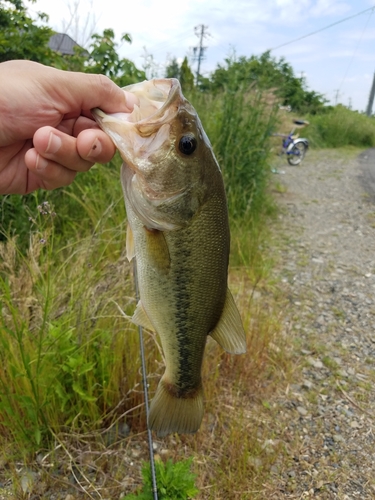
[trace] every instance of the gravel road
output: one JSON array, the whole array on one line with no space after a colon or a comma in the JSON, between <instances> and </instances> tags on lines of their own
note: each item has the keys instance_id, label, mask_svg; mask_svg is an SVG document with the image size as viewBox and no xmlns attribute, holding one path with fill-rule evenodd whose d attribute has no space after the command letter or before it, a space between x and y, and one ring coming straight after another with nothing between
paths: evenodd
<instances>
[{"instance_id":1,"label":"gravel road","mask_svg":"<svg viewBox=\"0 0 375 500\"><path fill-rule=\"evenodd\" d=\"M322 150L318 152L309 151L304 163L298 167L278 164L283 173L274 176L276 197L281 208L281 231L283 240L277 273L289 303L284 318L283 332L292 342L292 354L295 371L292 381L278 400L279 414L278 433L287 448L288 460L273 465L273 480L270 498L368 499L375 499L375 244L375 149L358 154Z\"/></svg>"}]
</instances>

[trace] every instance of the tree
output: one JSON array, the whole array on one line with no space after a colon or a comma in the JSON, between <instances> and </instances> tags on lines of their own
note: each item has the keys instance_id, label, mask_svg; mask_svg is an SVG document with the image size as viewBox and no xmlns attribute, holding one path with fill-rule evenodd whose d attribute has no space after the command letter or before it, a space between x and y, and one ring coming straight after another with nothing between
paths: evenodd
<instances>
[{"instance_id":1,"label":"tree","mask_svg":"<svg viewBox=\"0 0 375 500\"><path fill-rule=\"evenodd\" d=\"M89 55L87 66L85 70L90 73L103 74L109 77L119 85L123 86L143 80L146 78L144 71L137 69L133 62L125 58L121 59L116 50L117 45L114 39L115 35L113 29L105 29L102 35L94 34L92 38L94 42L90 45L92 49ZM121 40L131 43L131 36L126 33L122 35Z\"/></svg>"},{"instance_id":2,"label":"tree","mask_svg":"<svg viewBox=\"0 0 375 500\"><path fill-rule=\"evenodd\" d=\"M145 79L145 73L137 68L132 61L125 58L121 59L117 52L117 45L114 40L115 36L112 29L105 29L102 35L96 34L92 35L91 51L85 51L78 46L75 55L63 55L49 48L48 43L54 31L47 26L36 25L37 21L48 22L48 15L38 12L36 21L30 18L22 0L0 0L0 62L16 59L26 59L67 70L88 72L105 74L119 85L123 86L140 81ZM131 36L127 33L122 35L121 41L131 42Z\"/></svg>"},{"instance_id":3,"label":"tree","mask_svg":"<svg viewBox=\"0 0 375 500\"><path fill-rule=\"evenodd\" d=\"M181 86L184 91L190 91L194 86L194 76L188 63L187 57L185 57L180 67L176 58L173 58L167 66L165 76L168 78L177 78L180 82Z\"/></svg>"},{"instance_id":4,"label":"tree","mask_svg":"<svg viewBox=\"0 0 375 500\"><path fill-rule=\"evenodd\" d=\"M16 59L26 59L42 63L48 65L53 65L61 59L61 55L53 51L48 46L48 42L54 31L50 28L45 26L38 26L35 21L28 16L26 7L21 0L0 0L0 62ZM49 17L45 14L37 13L37 20L42 21L47 21Z\"/></svg>"},{"instance_id":5,"label":"tree","mask_svg":"<svg viewBox=\"0 0 375 500\"><path fill-rule=\"evenodd\" d=\"M173 57L171 61L169 63L166 68L165 77L168 78L175 78L179 79L180 75L180 67L178 63L177 58Z\"/></svg>"},{"instance_id":6,"label":"tree","mask_svg":"<svg viewBox=\"0 0 375 500\"><path fill-rule=\"evenodd\" d=\"M306 112L315 113L323 108L327 101L323 96L315 92L307 90L306 81L302 78L297 78L294 74L292 66L282 57L278 60L270 55L269 50L259 56L251 56L250 58L242 57L237 58L233 56L225 60L226 65L219 65L211 76L209 90L217 91L227 89L234 91L242 87L246 88L254 85L261 90L272 90L280 99L282 104L291 106L294 110L304 113ZM207 87L207 81L204 86Z\"/></svg>"},{"instance_id":7,"label":"tree","mask_svg":"<svg viewBox=\"0 0 375 500\"><path fill-rule=\"evenodd\" d=\"M181 65L180 72L180 80L181 86L184 91L188 91L194 88L194 76L188 63L188 61L187 57L185 57Z\"/></svg>"}]
</instances>

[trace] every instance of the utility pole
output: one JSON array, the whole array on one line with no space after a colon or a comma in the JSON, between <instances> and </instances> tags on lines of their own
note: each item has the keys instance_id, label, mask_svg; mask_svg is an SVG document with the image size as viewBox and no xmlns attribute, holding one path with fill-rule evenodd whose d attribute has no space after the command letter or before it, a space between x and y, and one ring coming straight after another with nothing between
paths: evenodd
<instances>
[{"instance_id":1,"label":"utility pole","mask_svg":"<svg viewBox=\"0 0 375 500\"><path fill-rule=\"evenodd\" d=\"M207 48L208 47L203 47L203 39L207 36L209 35L206 31L209 27L202 24L195 27L195 34L198 36L199 40L199 46L197 47L193 47L193 55L194 53L193 60L196 61L197 59L198 63L196 75L196 83L198 84L200 73L201 62L204 58L204 52Z\"/></svg>"},{"instance_id":2,"label":"utility pole","mask_svg":"<svg viewBox=\"0 0 375 500\"><path fill-rule=\"evenodd\" d=\"M373 81L369 97L369 99L366 111L366 115L370 117L372 115L372 111L375 94L375 72L374 74Z\"/></svg>"}]
</instances>

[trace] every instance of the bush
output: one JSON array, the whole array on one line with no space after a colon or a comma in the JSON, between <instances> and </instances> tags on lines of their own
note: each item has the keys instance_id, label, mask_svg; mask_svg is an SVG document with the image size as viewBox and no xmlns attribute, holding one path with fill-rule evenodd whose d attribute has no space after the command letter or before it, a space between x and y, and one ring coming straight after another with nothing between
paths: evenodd
<instances>
[{"instance_id":1,"label":"bush","mask_svg":"<svg viewBox=\"0 0 375 500\"><path fill-rule=\"evenodd\" d=\"M375 146L375 119L351 110L339 104L325 113L308 117L311 125L305 133L317 147L329 147L333 148L347 146L365 147L366 148Z\"/></svg>"}]
</instances>

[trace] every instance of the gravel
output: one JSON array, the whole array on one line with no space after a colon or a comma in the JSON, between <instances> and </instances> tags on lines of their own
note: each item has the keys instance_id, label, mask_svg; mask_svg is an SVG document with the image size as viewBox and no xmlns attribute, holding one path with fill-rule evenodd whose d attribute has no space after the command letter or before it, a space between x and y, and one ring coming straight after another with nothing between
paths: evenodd
<instances>
[{"instance_id":1,"label":"gravel","mask_svg":"<svg viewBox=\"0 0 375 500\"><path fill-rule=\"evenodd\" d=\"M273 491L270 498L369 499L375 498L375 301L375 209L372 177L375 172L375 150L369 150L357 157L350 153L344 158L342 152L321 150L317 153L310 151L303 164L298 167L282 166L284 174L274 176L276 196L281 210L276 239L281 237L282 243L277 246L280 257L276 272L289 303L283 318L282 334L291 339L291 353L294 369L291 381L277 400L279 410L277 431L286 448L286 456L273 466L271 479L267 489Z\"/></svg>"}]
</instances>

